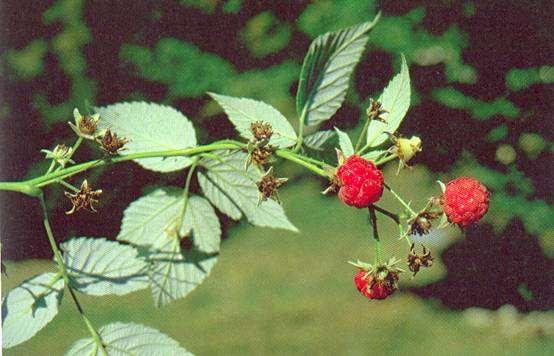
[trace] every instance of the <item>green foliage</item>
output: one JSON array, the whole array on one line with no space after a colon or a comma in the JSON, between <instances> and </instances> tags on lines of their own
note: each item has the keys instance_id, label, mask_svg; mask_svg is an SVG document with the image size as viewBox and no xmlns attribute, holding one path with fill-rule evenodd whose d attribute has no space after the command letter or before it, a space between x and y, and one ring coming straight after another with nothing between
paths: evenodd
<instances>
[{"instance_id":1,"label":"green foliage","mask_svg":"<svg viewBox=\"0 0 554 356\"><path fill-rule=\"evenodd\" d=\"M291 35L290 25L286 23L281 23L277 17L270 11L265 11L250 19L246 24L244 28L240 31L239 36L241 43L248 48L254 58L262 58L279 51L285 47L288 43Z\"/></svg>"},{"instance_id":2,"label":"green foliage","mask_svg":"<svg viewBox=\"0 0 554 356\"><path fill-rule=\"evenodd\" d=\"M450 87L433 89L432 95L433 99L450 108L468 110L475 119L480 120L487 120L496 115L501 115L512 119L518 117L520 114L520 110L511 102L504 97L500 97L490 102L481 101L465 95L459 91Z\"/></svg>"},{"instance_id":3,"label":"green foliage","mask_svg":"<svg viewBox=\"0 0 554 356\"><path fill-rule=\"evenodd\" d=\"M6 62L15 73L19 77L26 80L34 77L42 73L44 69L44 57L47 51L47 45L45 40L41 39L37 39L28 44L26 47L21 50L9 50L5 55Z\"/></svg>"},{"instance_id":4,"label":"green foliage","mask_svg":"<svg viewBox=\"0 0 554 356\"><path fill-rule=\"evenodd\" d=\"M324 150L324 147L330 140L336 136L336 131L326 130L322 131L319 131L313 134L306 136L303 141L303 144L307 147L314 150L320 151Z\"/></svg>"},{"instance_id":5,"label":"green foliage","mask_svg":"<svg viewBox=\"0 0 554 356\"><path fill-rule=\"evenodd\" d=\"M63 258L71 278L71 284L77 290L84 293L97 296L113 294L124 295L148 287L148 279L146 275L146 269L147 265L144 259L139 258L137 250L129 245L124 245L114 241L109 241L103 238L74 238L60 245L63 252Z\"/></svg>"},{"instance_id":6,"label":"green foliage","mask_svg":"<svg viewBox=\"0 0 554 356\"><path fill-rule=\"evenodd\" d=\"M526 89L532 85L537 84L550 84L554 83L554 67L545 65L545 66L521 69L515 68L511 69L506 75L506 83L507 87L514 91L520 91Z\"/></svg>"},{"instance_id":7,"label":"green foliage","mask_svg":"<svg viewBox=\"0 0 554 356\"><path fill-rule=\"evenodd\" d=\"M344 132L337 128L335 128L335 130L337 134L340 148L346 158L354 154L354 148L349 136Z\"/></svg>"},{"instance_id":8,"label":"green foliage","mask_svg":"<svg viewBox=\"0 0 554 356\"><path fill-rule=\"evenodd\" d=\"M2 348L9 348L28 340L49 323L56 316L63 293L64 285L64 281L60 276L53 273L43 273L24 282L16 288L10 291L3 301L2 306Z\"/></svg>"},{"instance_id":9,"label":"green foliage","mask_svg":"<svg viewBox=\"0 0 554 356\"><path fill-rule=\"evenodd\" d=\"M120 58L125 62L133 64L137 67L139 75L145 79L162 83L169 87L168 98L191 97L198 97L209 91L219 90L225 85L226 81L234 77L236 73L231 64L218 56L210 53L200 51L196 46L173 38L163 38L158 42L153 50L139 45L124 45L120 52Z\"/></svg>"},{"instance_id":10,"label":"green foliage","mask_svg":"<svg viewBox=\"0 0 554 356\"><path fill-rule=\"evenodd\" d=\"M368 22L339 31L325 34L315 39L310 46L303 63L296 100L297 112L306 127L317 125L329 119L340 107L346 95L350 79L356 65L360 59L368 40L368 34L379 19L377 18L372 22Z\"/></svg>"},{"instance_id":11,"label":"green foliage","mask_svg":"<svg viewBox=\"0 0 554 356\"><path fill-rule=\"evenodd\" d=\"M127 150L123 154L169 150L176 150L196 146L196 137L194 129L190 121L180 112L170 107L157 104L140 102L114 104L96 109L102 118L99 124L99 129L111 128L119 135L131 140L126 145ZM166 157L164 158L142 158L135 161L147 169L159 172L169 172L183 169L192 163L188 157Z\"/></svg>"},{"instance_id":12,"label":"green foliage","mask_svg":"<svg viewBox=\"0 0 554 356\"><path fill-rule=\"evenodd\" d=\"M100 337L109 356L132 355L140 356L161 355L182 355L184 356L193 355L184 349L173 339L155 329L138 324L132 323L123 323L117 322L102 327L99 331ZM102 352L92 338L78 340L66 353L66 356L79 356L83 355L102 356Z\"/></svg>"},{"instance_id":13,"label":"green foliage","mask_svg":"<svg viewBox=\"0 0 554 356\"><path fill-rule=\"evenodd\" d=\"M244 98L237 98L211 93L210 94L222 107L237 130L245 139L252 139L253 137L250 127L252 123L259 121L271 124L273 134L269 143L274 146L284 148L292 146L296 143L297 137L294 129L285 117L277 110L268 104L250 99Z\"/></svg>"},{"instance_id":14,"label":"green foliage","mask_svg":"<svg viewBox=\"0 0 554 356\"><path fill-rule=\"evenodd\" d=\"M402 63L400 73L393 77L381 95L378 100L382 107L386 112L379 116L385 121L372 120L369 125L367 133L367 146L372 147L377 146L389 139L387 133L394 134L403 120L410 105L411 90L410 85L410 79L408 66L405 57L402 55Z\"/></svg>"},{"instance_id":15,"label":"green foliage","mask_svg":"<svg viewBox=\"0 0 554 356\"><path fill-rule=\"evenodd\" d=\"M205 158L200 164L208 170L204 173L199 173L199 181L205 195L218 209L227 214L232 218L236 218L244 214L250 223L257 226L279 228L294 231L298 231L294 225L288 220L281 205L271 199L259 203L259 193L255 183L260 180L262 173L255 167L251 165L245 171L244 164L247 155L242 152L221 152L218 159Z\"/></svg>"}]
</instances>

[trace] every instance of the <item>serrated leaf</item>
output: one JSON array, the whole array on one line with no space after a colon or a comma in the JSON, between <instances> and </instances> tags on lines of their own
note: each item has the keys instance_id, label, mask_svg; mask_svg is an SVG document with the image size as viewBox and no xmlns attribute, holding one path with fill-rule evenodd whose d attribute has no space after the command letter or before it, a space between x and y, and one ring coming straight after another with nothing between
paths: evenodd
<instances>
[{"instance_id":1,"label":"serrated leaf","mask_svg":"<svg viewBox=\"0 0 554 356\"><path fill-rule=\"evenodd\" d=\"M136 356L169 355L189 356L193 355L180 346L178 342L157 330L140 324L115 322L104 326L99 329L99 334L108 356L127 356L131 355ZM66 353L65 356L80 356L84 355L95 356L102 356L102 352L92 338L86 338L76 341Z\"/></svg>"},{"instance_id":2,"label":"serrated leaf","mask_svg":"<svg viewBox=\"0 0 554 356\"><path fill-rule=\"evenodd\" d=\"M297 136L293 127L285 117L277 110L270 105L263 102L245 98L239 98L221 95L219 94L209 93L210 96L215 99L224 110L228 117L242 137L250 140L253 136L250 127L251 123L258 121L262 121L271 125L273 133L269 143L274 146L284 148L292 146L297 142Z\"/></svg>"},{"instance_id":3,"label":"serrated leaf","mask_svg":"<svg viewBox=\"0 0 554 356\"><path fill-rule=\"evenodd\" d=\"M135 153L182 149L196 146L197 142L193 126L186 116L171 107L152 103L137 102L120 103L98 108L96 112L100 113L99 129L111 128L113 132L130 140L125 146L126 150L121 151L122 155ZM159 172L169 172L183 169L192 163L188 157L177 156L175 157L161 157L136 159L135 161L147 169Z\"/></svg>"},{"instance_id":4,"label":"serrated leaf","mask_svg":"<svg viewBox=\"0 0 554 356\"><path fill-rule=\"evenodd\" d=\"M311 44L303 63L296 99L297 111L300 117L304 111L304 123L306 127L317 125L333 116L344 100L349 84L350 78L363 52L368 41L368 32L376 25L379 15L371 22L367 22L338 31L327 33L316 38Z\"/></svg>"},{"instance_id":5,"label":"serrated leaf","mask_svg":"<svg viewBox=\"0 0 554 356\"><path fill-rule=\"evenodd\" d=\"M62 298L64 286L64 280L53 273L45 273L34 277L26 281L8 293L2 304L2 344L3 348L9 348L19 344L31 338L54 318L58 312L58 306Z\"/></svg>"},{"instance_id":6,"label":"serrated leaf","mask_svg":"<svg viewBox=\"0 0 554 356\"><path fill-rule=\"evenodd\" d=\"M156 251L151 251L149 258L151 263L149 273L151 284L151 290L154 303L158 308L168 304L172 301L184 297L200 284L208 275L217 261L216 255L209 255L195 250L182 252L178 239L173 239Z\"/></svg>"},{"instance_id":7,"label":"serrated leaf","mask_svg":"<svg viewBox=\"0 0 554 356\"><path fill-rule=\"evenodd\" d=\"M345 157L348 157L354 154L354 148L349 136L346 133L335 127L335 130L337 134L339 141L339 145L341 150Z\"/></svg>"},{"instance_id":8,"label":"serrated leaf","mask_svg":"<svg viewBox=\"0 0 554 356\"><path fill-rule=\"evenodd\" d=\"M209 199L211 203L215 206L223 213L235 220L239 220L242 216L242 213L235 203L216 185L202 173L198 171L197 175L200 186L205 196Z\"/></svg>"},{"instance_id":9,"label":"serrated leaf","mask_svg":"<svg viewBox=\"0 0 554 356\"><path fill-rule=\"evenodd\" d=\"M71 285L76 289L84 293L97 296L110 294L123 295L148 287L147 265L144 259L139 258L138 252L134 247L107 240L103 238L88 238L83 237L71 239L60 246L63 251L63 258L71 278Z\"/></svg>"},{"instance_id":10,"label":"serrated leaf","mask_svg":"<svg viewBox=\"0 0 554 356\"><path fill-rule=\"evenodd\" d=\"M403 120L410 105L410 98L411 94L409 70L405 57L402 55L401 71L396 75L392 79L382 93L378 100L386 112L380 116L385 122L377 120L372 120L368 128L367 135L367 144L371 147L378 146L387 140L388 136L385 132L393 134L398 128Z\"/></svg>"},{"instance_id":11,"label":"serrated leaf","mask_svg":"<svg viewBox=\"0 0 554 356\"><path fill-rule=\"evenodd\" d=\"M158 189L153 192L134 201L125 209L120 232L117 237L118 240L149 248L158 248L165 245L175 234L174 230L178 223L177 219L181 214L183 206L182 191L174 188L165 188L163 189ZM180 233L182 236L189 232L182 229Z\"/></svg>"},{"instance_id":12,"label":"serrated leaf","mask_svg":"<svg viewBox=\"0 0 554 356\"><path fill-rule=\"evenodd\" d=\"M323 146L332 138L337 134L333 131L329 130L325 130L323 131L319 131L313 134L306 136L303 140L303 144L307 147L311 149L319 151L323 150Z\"/></svg>"},{"instance_id":13,"label":"serrated leaf","mask_svg":"<svg viewBox=\"0 0 554 356\"><path fill-rule=\"evenodd\" d=\"M201 252L212 253L219 251L221 236L221 229L218 217L211 205L207 200L199 196L190 196L183 224L187 229L190 228L193 234L193 240L195 245Z\"/></svg>"},{"instance_id":14,"label":"serrated leaf","mask_svg":"<svg viewBox=\"0 0 554 356\"><path fill-rule=\"evenodd\" d=\"M274 199L269 199L258 204L259 198L259 192L255 183L261 179L262 173L257 167L250 165L246 172L244 168L244 163L247 157L246 153L237 151L235 152L220 152L221 161L212 159L204 159L199 162L208 170L203 175L203 179L209 180L211 184L210 188L217 187L218 191L214 197L205 193L207 198L217 207L222 210L229 209L228 205L219 206L223 202L227 203L230 201L245 215L249 222L257 226L279 228L295 231L299 231L287 218L282 207ZM220 198L225 195L229 200L225 201Z\"/></svg>"}]
</instances>

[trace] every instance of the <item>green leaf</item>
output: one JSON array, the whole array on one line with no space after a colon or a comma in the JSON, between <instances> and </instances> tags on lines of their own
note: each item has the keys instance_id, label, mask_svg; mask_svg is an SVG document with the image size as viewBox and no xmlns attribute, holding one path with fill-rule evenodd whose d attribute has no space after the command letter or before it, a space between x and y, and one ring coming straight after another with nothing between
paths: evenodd
<instances>
[{"instance_id":1,"label":"green leaf","mask_svg":"<svg viewBox=\"0 0 554 356\"><path fill-rule=\"evenodd\" d=\"M151 290L154 303L157 307L165 306L174 300L184 297L193 290L206 278L217 261L216 255L210 255L194 250L183 253L180 247L180 241L177 239L172 239L159 249L150 253L149 259L151 263L149 273L151 284Z\"/></svg>"},{"instance_id":2,"label":"green leaf","mask_svg":"<svg viewBox=\"0 0 554 356\"><path fill-rule=\"evenodd\" d=\"M293 231L298 231L294 225L289 221L280 205L274 199L269 199L258 204L259 198L259 192L255 183L261 179L262 174L258 168L251 164L246 172L243 166L247 156L244 152L226 152L219 152L220 160L206 159L200 160L201 164L208 170L204 173L197 173L204 183L208 180L211 184L203 191L207 198L219 209L225 213L230 210L235 214L237 209L244 214L250 223L257 226L266 227L281 228ZM229 205L230 201L234 205Z\"/></svg>"},{"instance_id":3,"label":"green leaf","mask_svg":"<svg viewBox=\"0 0 554 356\"><path fill-rule=\"evenodd\" d=\"M337 134L339 141L339 146L345 157L348 157L354 154L354 148L349 136L346 133L335 127L335 130Z\"/></svg>"},{"instance_id":4,"label":"green leaf","mask_svg":"<svg viewBox=\"0 0 554 356\"><path fill-rule=\"evenodd\" d=\"M402 54L402 61L400 73L393 77L381 95L378 100L381 104L383 109L388 111L380 116L386 121L372 120L368 128L367 137L367 144L371 147L378 146L387 140L388 136L385 132L393 134L397 130L405 116L410 104L410 81L408 65L404 56Z\"/></svg>"},{"instance_id":5,"label":"green leaf","mask_svg":"<svg viewBox=\"0 0 554 356\"><path fill-rule=\"evenodd\" d=\"M335 32L330 32L316 38L311 44L302 66L296 100L298 114L303 117L305 126L313 126L329 119L338 109L342 104L348 88L351 75L360 59L368 41L368 34L378 20L378 15L372 22L368 22Z\"/></svg>"},{"instance_id":6,"label":"green leaf","mask_svg":"<svg viewBox=\"0 0 554 356\"><path fill-rule=\"evenodd\" d=\"M380 158L387 153L387 150L373 150L375 151L371 151L361 156L366 160L375 162L378 158Z\"/></svg>"},{"instance_id":7,"label":"green leaf","mask_svg":"<svg viewBox=\"0 0 554 356\"><path fill-rule=\"evenodd\" d=\"M45 273L34 277L26 281L8 293L2 304L2 327L3 331L2 340L2 344L3 348L9 348L19 344L33 337L37 332L48 324L55 317L58 312L58 306L62 298L64 286L64 279L53 273Z\"/></svg>"},{"instance_id":8,"label":"green leaf","mask_svg":"<svg viewBox=\"0 0 554 356\"><path fill-rule=\"evenodd\" d=\"M239 220L242 216L242 212L237 206L222 190L203 174L199 172L197 175L199 184L204 194L212 203L215 206L223 213L235 220Z\"/></svg>"},{"instance_id":9,"label":"green leaf","mask_svg":"<svg viewBox=\"0 0 554 356\"><path fill-rule=\"evenodd\" d=\"M149 248L158 248L163 246L175 236L175 229L178 223L178 218L182 212L183 204L182 191L174 188L167 188L163 189L158 189L148 195L144 196L133 202L125 209L120 232L117 237L118 240ZM180 232L181 237L188 232L183 229Z\"/></svg>"},{"instance_id":10,"label":"green leaf","mask_svg":"<svg viewBox=\"0 0 554 356\"><path fill-rule=\"evenodd\" d=\"M114 104L106 107L97 108L97 112L100 114L99 129L111 128L113 132L130 140L125 146L126 150L122 151L122 155L135 153L182 149L196 146L197 142L194 129L190 121L180 112L170 107L152 103L138 102ZM135 161L147 169L159 172L169 172L183 169L192 163L188 157L178 157L161 157L136 159Z\"/></svg>"},{"instance_id":11,"label":"green leaf","mask_svg":"<svg viewBox=\"0 0 554 356\"><path fill-rule=\"evenodd\" d=\"M178 342L157 330L140 324L115 322L104 326L99 329L99 335L109 356L124 356L128 355L139 356L164 355L179 355L188 356L192 354L180 346ZM80 356L84 355L95 356L102 356L102 352L92 338L86 338L76 341L66 353L65 356Z\"/></svg>"},{"instance_id":12,"label":"green leaf","mask_svg":"<svg viewBox=\"0 0 554 356\"><path fill-rule=\"evenodd\" d=\"M219 251L221 235L221 230L219 220L214 210L211 205L206 199L199 196L190 196L183 223L186 229L190 228L192 230L194 243L195 245L201 252L212 253Z\"/></svg>"},{"instance_id":13,"label":"green leaf","mask_svg":"<svg viewBox=\"0 0 554 356\"><path fill-rule=\"evenodd\" d=\"M97 296L111 294L122 295L148 287L147 266L146 262L138 256L138 252L134 247L107 240L103 238L75 238L63 243L60 247L64 251L63 258L71 278L71 285L76 289L84 293Z\"/></svg>"},{"instance_id":14,"label":"green leaf","mask_svg":"<svg viewBox=\"0 0 554 356\"><path fill-rule=\"evenodd\" d=\"M277 110L268 104L251 99L226 96L212 93L209 93L219 104L223 109L242 137L250 140L253 136L250 127L251 123L258 121L262 121L270 124L273 130L273 134L269 143L274 146L284 148L292 146L296 143L297 137L293 128L287 119Z\"/></svg>"},{"instance_id":15,"label":"green leaf","mask_svg":"<svg viewBox=\"0 0 554 356\"><path fill-rule=\"evenodd\" d=\"M306 136L303 140L303 144L307 147L311 149L319 151L324 150L323 146L332 138L335 137L336 133L330 130L326 130L324 131L319 131L313 134Z\"/></svg>"}]
</instances>

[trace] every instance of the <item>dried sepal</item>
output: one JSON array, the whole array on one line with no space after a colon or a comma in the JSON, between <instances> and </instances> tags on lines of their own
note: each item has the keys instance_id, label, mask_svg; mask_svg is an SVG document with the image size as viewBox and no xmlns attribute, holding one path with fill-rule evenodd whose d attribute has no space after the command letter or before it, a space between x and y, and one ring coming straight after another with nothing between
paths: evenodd
<instances>
[{"instance_id":1,"label":"dried sepal","mask_svg":"<svg viewBox=\"0 0 554 356\"><path fill-rule=\"evenodd\" d=\"M288 178L276 178L273 172L273 167L270 168L262 177L260 181L256 183L257 186L260 193L260 197L258 203L259 204L263 201L265 201L270 198L280 202L278 194L278 189L284 184L288 181Z\"/></svg>"},{"instance_id":2,"label":"dried sepal","mask_svg":"<svg viewBox=\"0 0 554 356\"><path fill-rule=\"evenodd\" d=\"M415 234L422 235L428 234L432 226L433 221L437 219L442 213L442 209L440 207L440 201L436 198L431 198L426 205L422 211L418 212L415 216L408 220L409 227L407 233L407 235Z\"/></svg>"},{"instance_id":3,"label":"dried sepal","mask_svg":"<svg viewBox=\"0 0 554 356\"><path fill-rule=\"evenodd\" d=\"M386 120L382 117L383 114L388 112L388 111L382 108L382 104L378 101L373 99L370 99L370 104L366 111L369 120L375 120L380 121L386 124Z\"/></svg>"},{"instance_id":4,"label":"dried sepal","mask_svg":"<svg viewBox=\"0 0 554 356\"><path fill-rule=\"evenodd\" d=\"M65 214L70 215L78 211L83 208L92 212L97 212L93 204L98 203L98 198L102 193L102 189L94 190L88 185L88 181L85 179L82 183L78 192L74 193L64 192L65 195L70 201L73 207Z\"/></svg>"},{"instance_id":5,"label":"dried sepal","mask_svg":"<svg viewBox=\"0 0 554 356\"><path fill-rule=\"evenodd\" d=\"M261 121L255 121L251 123L250 128L255 141L262 143L264 145L268 143L273 133L272 126L268 123Z\"/></svg>"},{"instance_id":6,"label":"dried sepal","mask_svg":"<svg viewBox=\"0 0 554 356\"><path fill-rule=\"evenodd\" d=\"M426 249L426 247L422 245L422 255L416 253L414 248L415 244L412 244L407 258L408 268L412 271L414 277L418 273L421 267L431 267L433 263L433 258L431 255L431 251Z\"/></svg>"}]
</instances>

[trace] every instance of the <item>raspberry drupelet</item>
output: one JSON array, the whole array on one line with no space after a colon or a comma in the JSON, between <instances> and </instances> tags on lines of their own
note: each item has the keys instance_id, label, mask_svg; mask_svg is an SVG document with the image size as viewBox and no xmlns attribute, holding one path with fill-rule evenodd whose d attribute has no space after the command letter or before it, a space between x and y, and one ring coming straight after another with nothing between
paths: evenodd
<instances>
[{"instance_id":1,"label":"raspberry drupelet","mask_svg":"<svg viewBox=\"0 0 554 356\"><path fill-rule=\"evenodd\" d=\"M338 167L336 174L340 188L338 194L339 199L345 204L359 208L365 208L378 201L382 195L384 184L383 174L372 162L368 161L357 155L352 155L346 159L344 163Z\"/></svg>"},{"instance_id":2,"label":"raspberry drupelet","mask_svg":"<svg viewBox=\"0 0 554 356\"><path fill-rule=\"evenodd\" d=\"M442 200L442 205L445 213L449 221L463 227L465 227L480 220L484 216L488 209L489 205L489 193L486 187L474 178L466 177L459 177L447 183Z\"/></svg>"}]
</instances>

